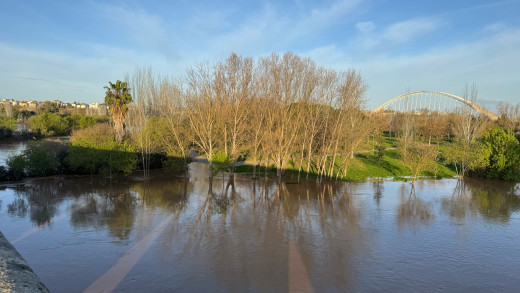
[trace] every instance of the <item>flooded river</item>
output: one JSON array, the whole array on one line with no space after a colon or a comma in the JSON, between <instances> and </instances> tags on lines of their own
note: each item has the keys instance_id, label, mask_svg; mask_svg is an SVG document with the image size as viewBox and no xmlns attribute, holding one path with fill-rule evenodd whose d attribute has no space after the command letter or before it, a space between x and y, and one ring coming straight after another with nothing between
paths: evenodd
<instances>
[{"instance_id":1,"label":"flooded river","mask_svg":"<svg viewBox=\"0 0 520 293\"><path fill-rule=\"evenodd\" d=\"M9 156L17 155L18 154L22 152L26 147L26 141L24 140L15 140L11 141L0 141L0 166L6 166L6 161Z\"/></svg>"},{"instance_id":2,"label":"flooded river","mask_svg":"<svg viewBox=\"0 0 520 293\"><path fill-rule=\"evenodd\" d=\"M189 178L177 177L163 170L154 171L152 181L140 181L122 177L111 181L103 177L59 178L29 181L20 185L11 185L0 188L0 229L26 259L51 292L201 292L516 292L520 285L520 188L510 183L472 180L461 184L455 179L418 182L413 194L409 182L317 183L313 181L293 184L251 179L246 175L236 175L234 186L228 184L227 177L216 176L210 189L207 164L191 163Z\"/></svg>"}]
</instances>

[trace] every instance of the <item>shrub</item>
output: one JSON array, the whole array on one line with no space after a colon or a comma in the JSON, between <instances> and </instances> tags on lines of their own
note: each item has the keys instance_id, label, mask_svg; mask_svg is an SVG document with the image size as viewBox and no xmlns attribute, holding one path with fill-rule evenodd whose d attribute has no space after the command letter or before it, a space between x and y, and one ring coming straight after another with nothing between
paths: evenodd
<instances>
[{"instance_id":1,"label":"shrub","mask_svg":"<svg viewBox=\"0 0 520 293\"><path fill-rule=\"evenodd\" d=\"M4 181L8 180L8 171L6 167L4 166L0 166L0 181Z\"/></svg>"},{"instance_id":2,"label":"shrub","mask_svg":"<svg viewBox=\"0 0 520 293\"><path fill-rule=\"evenodd\" d=\"M31 117L29 120L29 124L31 131L40 133L44 136L52 136L69 135L71 129L67 120L58 114L52 113L47 112L36 116Z\"/></svg>"},{"instance_id":3,"label":"shrub","mask_svg":"<svg viewBox=\"0 0 520 293\"><path fill-rule=\"evenodd\" d=\"M71 115L66 117L66 119L69 125L70 129L85 129L93 126L100 123L104 123L108 122L108 117L98 116L91 116L85 115L73 114Z\"/></svg>"},{"instance_id":4,"label":"shrub","mask_svg":"<svg viewBox=\"0 0 520 293\"><path fill-rule=\"evenodd\" d=\"M496 128L488 131L488 133L484 136L483 141L484 148L488 150L490 154L489 159L489 166L487 170L487 176L490 178L496 178L500 179L520 181L520 144L512 133L507 133L501 128Z\"/></svg>"},{"instance_id":5,"label":"shrub","mask_svg":"<svg viewBox=\"0 0 520 293\"><path fill-rule=\"evenodd\" d=\"M17 181L24 177L25 173L25 169L26 163L25 158L23 154L19 154L17 155L13 155L8 157L6 161L8 168L9 177L11 177Z\"/></svg>"},{"instance_id":6,"label":"shrub","mask_svg":"<svg viewBox=\"0 0 520 293\"><path fill-rule=\"evenodd\" d=\"M53 147L60 143L46 142L36 143L28 144L26 149L23 153L25 160L25 168L28 176L46 176L56 174L58 171L60 163L58 156L59 150Z\"/></svg>"},{"instance_id":7,"label":"shrub","mask_svg":"<svg viewBox=\"0 0 520 293\"><path fill-rule=\"evenodd\" d=\"M220 172L223 171L229 171L230 167L231 167L232 161L230 157L224 153L216 153L212 155L211 160L211 166L210 164L212 174L215 175Z\"/></svg>"},{"instance_id":8,"label":"shrub","mask_svg":"<svg viewBox=\"0 0 520 293\"><path fill-rule=\"evenodd\" d=\"M12 136L13 132L17 130L16 120L14 119L0 118L0 138L3 138Z\"/></svg>"},{"instance_id":9,"label":"shrub","mask_svg":"<svg viewBox=\"0 0 520 293\"><path fill-rule=\"evenodd\" d=\"M112 140L115 138L115 132L111 126L107 123L98 124L84 129L73 130L71 135L70 142L73 144L91 143L95 144L104 142Z\"/></svg>"},{"instance_id":10,"label":"shrub","mask_svg":"<svg viewBox=\"0 0 520 293\"><path fill-rule=\"evenodd\" d=\"M107 124L99 124L85 129L74 131L71 138L71 144L68 151L67 161L71 169L80 173L99 173L122 172L127 174L136 169L138 160L137 152L136 148L127 143L118 143L115 139L114 130Z\"/></svg>"}]
</instances>

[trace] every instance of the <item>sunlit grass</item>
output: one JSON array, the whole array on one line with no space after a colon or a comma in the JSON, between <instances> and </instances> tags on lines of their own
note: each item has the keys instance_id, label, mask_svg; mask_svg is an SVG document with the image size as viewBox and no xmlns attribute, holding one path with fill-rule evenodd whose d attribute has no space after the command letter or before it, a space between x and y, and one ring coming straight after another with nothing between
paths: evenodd
<instances>
[{"instance_id":1,"label":"sunlit grass","mask_svg":"<svg viewBox=\"0 0 520 293\"><path fill-rule=\"evenodd\" d=\"M398 150L384 150L384 157L378 158L373 151L355 155L349 162L346 176L344 177L340 174L339 179L350 181L365 181L369 179L395 177L403 177L410 176L411 172L404 164L400 158ZM434 177L439 178L452 177L456 175L455 171L443 164L442 161L436 161L428 170L420 172L420 176ZM288 165L283 176L290 180L296 179L298 172L300 160L293 162L291 161ZM235 167L235 171L239 173L252 173L253 167L249 165ZM344 156L338 156L335 161L334 174L334 180L340 166L343 162ZM306 178L306 167L307 163L304 159L300 178ZM257 177L263 176L265 171L265 167L257 167ZM316 178L317 176L315 168L310 170L309 178ZM273 165L268 170L268 174L275 174L276 171Z\"/></svg>"}]
</instances>

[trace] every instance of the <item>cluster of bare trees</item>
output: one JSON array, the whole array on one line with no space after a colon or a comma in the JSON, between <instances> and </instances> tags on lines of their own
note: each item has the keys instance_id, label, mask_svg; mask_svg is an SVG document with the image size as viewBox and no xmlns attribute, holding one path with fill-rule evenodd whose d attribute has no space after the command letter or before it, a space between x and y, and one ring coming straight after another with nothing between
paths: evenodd
<instances>
[{"instance_id":1,"label":"cluster of bare trees","mask_svg":"<svg viewBox=\"0 0 520 293\"><path fill-rule=\"evenodd\" d=\"M188 70L186 78L182 80L154 76L149 68L139 69L128 79L136 105L130 109L127 121L128 130L143 154L143 169L147 168L152 152L163 151L171 156L188 158L192 149L205 155L211 164L224 158L230 162L229 169L233 172L234 164L241 158L249 158L255 162L254 173L257 177L256 164L267 166L274 164L280 177L290 162L297 169L316 173L321 177L345 176L354 150L372 132L373 124L363 110L366 87L360 75L353 70L342 72L317 66L311 59L300 57L292 53L286 53L282 56L275 54L256 60L232 54L226 60L214 64L202 63Z\"/></svg>"}]
</instances>

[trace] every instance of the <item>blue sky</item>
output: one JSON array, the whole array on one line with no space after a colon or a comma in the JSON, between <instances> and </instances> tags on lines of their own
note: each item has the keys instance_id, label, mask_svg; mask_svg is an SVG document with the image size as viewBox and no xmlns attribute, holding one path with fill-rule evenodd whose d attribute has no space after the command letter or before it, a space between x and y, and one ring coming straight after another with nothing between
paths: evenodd
<instances>
[{"instance_id":1,"label":"blue sky","mask_svg":"<svg viewBox=\"0 0 520 293\"><path fill-rule=\"evenodd\" d=\"M151 66L155 74L183 76L187 68L200 62L222 60L233 51L242 56L261 57L274 52L282 54L287 51L312 58L317 64L341 70L356 69L362 74L368 86L367 97L368 107L373 109L387 100L411 90L438 90L460 95L466 83L477 85L480 100L491 108L498 101L520 103L520 1L480 1L476 0L400 1L378 0L328 1L87 1L1 1L0 18L0 98L60 99L64 101L94 102L104 100L104 85L134 71L137 66Z\"/></svg>"}]
</instances>

